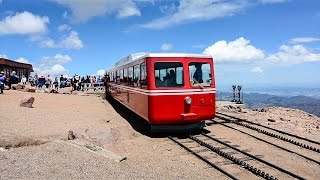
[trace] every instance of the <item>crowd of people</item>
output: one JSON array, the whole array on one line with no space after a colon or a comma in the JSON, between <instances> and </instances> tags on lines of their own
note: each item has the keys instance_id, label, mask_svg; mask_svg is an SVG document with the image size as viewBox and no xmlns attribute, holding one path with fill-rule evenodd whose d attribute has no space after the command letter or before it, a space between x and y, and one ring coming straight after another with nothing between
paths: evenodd
<instances>
[{"instance_id":1,"label":"crowd of people","mask_svg":"<svg viewBox=\"0 0 320 180\"><path fill-rule=\"evenodd\" d=\"M4 85L8 85L11 90L11 84L19 84L17 83L25 84L29 84L34 87L36 87L42 90L46 88L55 88L53 89L57 90L60 88L71 87L75 91L84 91L85 87L85 85L94 87L94 84L99 83L103 83L104 79L104 77L98 76L99 77L94 76L90 76L88 75L84 77L80 77L80 76L76 74L72 77L68 77L62 74L59 78L57 77L52 78L50 75L45 76L43 75L38 75L36 72L34 76L30 75L28 78L23 75L22 77L17 76L15 71L12 71L11 76L9 77L5 77L4 72L0 72L0 84Z\"/></svg>"}]
</instances>

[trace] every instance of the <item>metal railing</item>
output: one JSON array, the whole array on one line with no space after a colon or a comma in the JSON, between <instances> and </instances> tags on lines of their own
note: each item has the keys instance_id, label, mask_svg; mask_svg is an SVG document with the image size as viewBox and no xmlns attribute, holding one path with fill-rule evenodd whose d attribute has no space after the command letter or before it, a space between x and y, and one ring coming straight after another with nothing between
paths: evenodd
<instances>
[{"instance_id":1,"label":"metal railing","mask_svg":"<svg viewBox=\"0 0 320 180\"><path fill-rule=\"evenodd\" d=\"M92 90L97 91L105 91L105 87L103 82L99 82L101 83L83 83L83 90L86 91Z\"/></svg>"}]
</instances>

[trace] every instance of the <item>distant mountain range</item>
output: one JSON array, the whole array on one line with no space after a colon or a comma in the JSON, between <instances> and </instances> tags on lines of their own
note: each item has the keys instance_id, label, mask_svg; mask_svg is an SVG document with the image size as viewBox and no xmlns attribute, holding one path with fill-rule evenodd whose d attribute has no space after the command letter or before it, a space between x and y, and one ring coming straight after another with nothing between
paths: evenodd
<instances>
[{"instance_id":1,"label":"distant mountain range","mask_svg":"<svg viewBox=\"0 0 320 180\"><path fill-rule=\"evenodd\" d=\"M259 108L273 106L290 108L299 109L317 116L320 117L320 99L311 97L309 96L301 96L303 95L289 97L272 95L268 94L252 93L243 93L243 101L247 108L251 109L254 108ZM233 94L228 92L217 92L217 99L220 100L230 100L230 102L233 98Z\"/></svg>"}]
</instances>

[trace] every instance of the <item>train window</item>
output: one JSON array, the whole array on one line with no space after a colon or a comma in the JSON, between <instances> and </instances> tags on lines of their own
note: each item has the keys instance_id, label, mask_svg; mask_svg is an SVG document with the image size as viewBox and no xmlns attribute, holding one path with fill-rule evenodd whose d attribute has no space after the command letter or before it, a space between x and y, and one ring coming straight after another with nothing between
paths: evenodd
<instances>
[{"instance_id":1,"label":"train window","mask_svg":"<svg viewBox=\"0 0 320 180\"><path fill-rule=\"evenodd\" d=\"M128 82L127 69L126 67L123 71L124 71L123 74L124 78L123 76L123 82Z\"/></svg>"},{"instance_id":2,"label":"train window","mask_svg":"<svg viewBox=\"0 0 320 180\"><path fill-rule=\"evenodd\" d=\"M140 65L135 65L134 68L134 80L133 78L134 82L135 87L136 86L140 86Z\"/></svg>"},{"instance_id":3,"label":"train window","mask_svg":"<svg viewBox=\"0 0 320 180\"><path fill-rule=\"evenodd\" d=\"M157 62L154 67L155 71L155 81L156 87L182 87L184 86L183 75L183 64L179 62Z\"/></svg>"},{"instance_id":4,"label":"train window","mask_svg":"<svg viewBox=\"0 0 320 180\"><path fill-rule=\"evenodd\" d=\"M117 70L116 73L116 83L119 84L120 82L120 70Z\"/></svg>"},{"instance_id":5,"label":"train window","mask_svg":"<svg viewBox=\"0 0 320 180\"><path fill-rule=\"evenodd\" d=\"M141 66L141 82L140 83L142 86L147 85L146 80L146 67L145 63L142 63Z\"/></svg>"},{"instance_id":6,"label":"train window","mask_svg":"<svg viewBox=\"0 0 320 180\"><path fill-rule=\"evenodd\" d=\"M190 62L192 63L189 63L189 67L190 83L191 86L196 87L211 86L212 84L211 68L209 63L194 62Z\"/></svg>"},{"instance_id":7,"label":"train window","mask_svg":"<svg viewBox=\"0 0 320 180\"><path fill-rule=\"evenodd\" d=\"M128 79L129 85L133 85L133 67L129 67L128 70Z\"/></svg>"},{"instance_id":8,"label":"train window","mask_svg":"<svg viewBox=\"0 0 320 180\"><path fill-rule=\"evenodd\" d=\"M123 82L123 69L121 69L120 71L119 69L120 82Z\"/></svg>"}]
</instances>

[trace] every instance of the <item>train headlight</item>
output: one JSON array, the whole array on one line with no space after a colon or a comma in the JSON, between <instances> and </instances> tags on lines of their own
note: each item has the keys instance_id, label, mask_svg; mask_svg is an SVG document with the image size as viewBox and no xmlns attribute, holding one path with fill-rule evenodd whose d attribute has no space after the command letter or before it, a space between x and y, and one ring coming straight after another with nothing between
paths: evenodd
<instances>
[{"instance_id":1,"label":"train headlight","mask_svg":"<svg viewBox=\"0 0 320 180\"><path fill-rule=\"evenodd\" d=\"M186 104L190 105L192 103L192 99L188 96L184 98L186 99L185 100Z\"/></svg>"}]
</instances>

